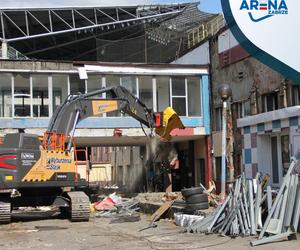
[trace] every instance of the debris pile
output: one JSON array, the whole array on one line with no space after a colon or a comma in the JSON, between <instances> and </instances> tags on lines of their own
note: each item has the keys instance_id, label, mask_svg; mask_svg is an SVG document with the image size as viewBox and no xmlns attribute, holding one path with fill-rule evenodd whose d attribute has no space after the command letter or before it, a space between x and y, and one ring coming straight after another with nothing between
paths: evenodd
<instances>
[{"instance_id":1,"label":"debris pile","mask_svg":"<svg viewBox=\"0 0 300 250\"><path fill-rule=\"evenodd\" d=\"M190 226L192 224L197 223L204 219L204 216L192 215L185 214L179 213L175 213L174 216L174 222L177 226L186 227Z\"/></svg>"},{"instance_id":2,"label":"debris pile","mask_svg":"<svg viewBox=\"0 0 300 250\"><path fill-rule=\"evenodd\" d=\"M119 196L115 194L117 193L113 193L103 199L102 201L96 202L93 205L94 210L98 211L109 210L114 208L115 206L116 205L122 202L122 198Z\"/></svg>"},{"instance_id":3,"label":"debris pile","mask_svg":"<svg viewBox=\"0 0 300 250\"><path fill-rule=\"evenodd\" d=\"M234 188L229 194L223 204L218 206L214 212L202 220L196 221L185 228L188 232L211 233L217 233L222 235L237 236L244 236L255 235L259 232L258 240L251 241L251 245L253 246L288 238L296 237L296 232L298 227L300 211L300 193L299 176L296 174L300 167L300 162L293 161L291 164L287 173L278 192L274 192L268 184L269 177L265 176L262 180L259 174L253 179L246 179L244 175L237 179Z\"/></svg>"},{"instance_id":4,"label":"debris pile","mask_svg":"<svg viewBox=\"0 0 300 250\"><path fill-rule=\"evenodd\" d=\"M139 208L138 206L139 202L137 200L133 199L126 199L119 196L114 193L104 198L102 201L94 203L94 208L98 211L95 215L95 217L99 218L100 217L111 218L110 224L111 223L134 222L141 220L140 215L138 212Z\"/></svg>"}]
</instances>

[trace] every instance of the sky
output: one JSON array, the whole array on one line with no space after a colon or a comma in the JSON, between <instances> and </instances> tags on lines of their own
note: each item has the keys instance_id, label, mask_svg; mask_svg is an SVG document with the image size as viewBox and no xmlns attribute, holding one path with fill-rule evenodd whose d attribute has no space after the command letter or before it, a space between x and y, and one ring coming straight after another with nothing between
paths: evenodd
<instances>
[{"instance_id":1,"label":"sky","mask_svg":"<svg viewBox=\"0 0 300 250\"><path fill-rule=\"evenodd\" d=\"M191 2L194 0L134 0L113 0L115 1L107 0L0 0L0 8L6 8L10 7L14 8L35 7L61 7L65 6L68 7L79 6L77 5L84 6L103 6L120 5L127 6L125 5L148 4L170 3L187 2ZM221 6L220 0L200 0L200 9L208 12L217 13L222 11Z\"/></svg>"}]
</instances>

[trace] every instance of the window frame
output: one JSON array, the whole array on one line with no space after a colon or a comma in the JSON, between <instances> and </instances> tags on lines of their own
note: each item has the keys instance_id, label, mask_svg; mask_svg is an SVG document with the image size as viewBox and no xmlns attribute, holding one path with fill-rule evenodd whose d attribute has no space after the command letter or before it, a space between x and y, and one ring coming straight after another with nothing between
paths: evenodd
<instances>
[{"instance_id":1,"label":"window frame","mask_svg":"<svg viewBox=\"0 0 300 250\"><path fill-rule=\"evenodd\" d=\"M170 77L169 80L170 96L170 103L172 108L174 108L173 105L173 98L183 98L181 99L185 98L185 115L179 115L182 117L188 117L189 112L188 105L188 92L187 81L187 77L181 77L183 78L184 78L185 90L185 95L180 96L178 95L173 95L173 84L172 77ZM181 76L174 76L176 77L180 77Z\"/></svg>"}]
</instances>

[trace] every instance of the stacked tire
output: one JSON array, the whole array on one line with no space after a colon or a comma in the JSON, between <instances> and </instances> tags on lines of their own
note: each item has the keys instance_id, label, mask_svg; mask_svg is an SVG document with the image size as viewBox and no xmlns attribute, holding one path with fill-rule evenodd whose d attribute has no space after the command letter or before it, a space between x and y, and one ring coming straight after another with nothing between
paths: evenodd
<instances>
[{"instance_id":1,"label":"stacked tire","mask_svg":"<svg viewBox=\"0 0 300 250\"><path fill-rule=\"evenodd\" d=\"M185 199L186 207L186 211L190 213L192 213L197 210L201 210L208 209L209 207L208 198L207 194L202 191L204 191L202 187L191 187L193 188L189 188L183 189L181 191L182 195Z\"/></svg>"}]
</instances>

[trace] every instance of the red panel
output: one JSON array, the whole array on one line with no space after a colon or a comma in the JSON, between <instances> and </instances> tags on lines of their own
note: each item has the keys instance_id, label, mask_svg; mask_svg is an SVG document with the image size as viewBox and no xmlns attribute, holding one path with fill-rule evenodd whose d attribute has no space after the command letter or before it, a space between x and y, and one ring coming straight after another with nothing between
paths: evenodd
<instances>
[{"instance_id":1,"label":"red panel","mask_svg":"<svg viewBox=\"0 0 300 250\"><path fill-rule=\"evenodd\" d=\"M247 51L243 49L240 45L239 45L230 49L219 54L219 67L222 68L239 61L250 56Z\"/></svg>"},{"instance_id":2,"label":"red panel","mask_svg":"<svg viewBox=\"0 0 300 250\"><path fill-rule=\"evenodd\" d=\"M190 136L194 135L194 129L192 128L187 128L183 129L175 129L171 132L171 136Z\"/></svg>"},{"instance_id":3,"label":"red panel","mask_svg":"<svg viewBox=\"0 0 300 250\"><path fill-rule=\"evenodd\" d=\"M161 117L161 113L157 112L155 115L155 121L157 129L159 127L161 127L162 123Z\"/></svg>"}]
</instances>

